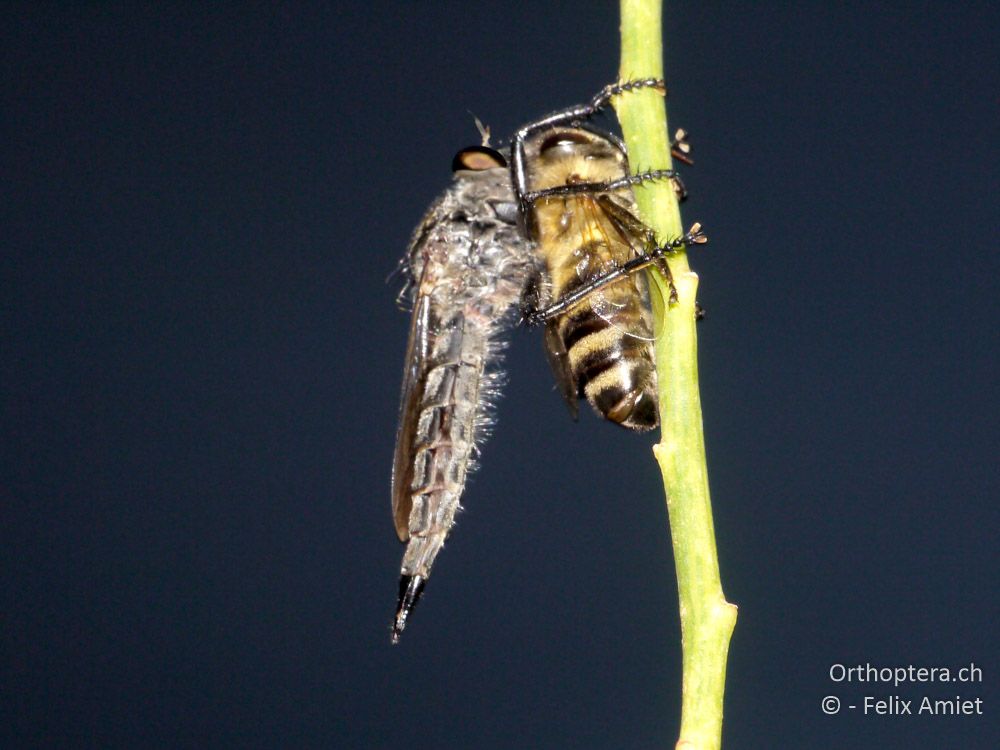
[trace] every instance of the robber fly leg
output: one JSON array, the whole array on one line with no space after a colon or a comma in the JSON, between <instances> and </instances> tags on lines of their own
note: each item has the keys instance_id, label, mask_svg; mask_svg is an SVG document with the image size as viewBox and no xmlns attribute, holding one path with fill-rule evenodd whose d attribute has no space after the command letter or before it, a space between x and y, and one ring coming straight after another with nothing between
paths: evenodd
<instances>
[{"instance_id":1,"label":"robber fly leg","mask_svg":"<svg viewBox=\"0 0 1000 750\"><path fill-rule=\"evenodd\" d=\"M536 132L565 125L578 126L581 122L594 116L610 103L611 99L615 96L643 88L652 88L666 92L666 85L662 79L648 78L608 85L604 88L586 104L576 105L557 111L524 126L515 133L512 142L512 160L511 167L516 194L519 198L522 211L528 207L525 197L528 193L528 179L524 144L528 137ZM619 138L612 135L612 139L624 153L624 147Z\"/></svg>"},{"instance_id":2,"label":"robber fly leg","mask_svg":"<svg viewBox=\"0 0 1000 750\"><path fill-rule=\"evenodd\" d=\"M627 269L628 263L589 281L555 303L541 310L535 310L524 316L523 320L528 326L544 323L562 314L589 295L627 276L636 269Z\"/></svg>"},{"instance_id":3,"label":"robber fly leg","mask_svg":"<svg viewBox=\"0 0 1000 750\"><path fill-rule=\"evenodd\" d=\"M613 97L636 90L644 88L653 88L666 94L666 85L664 79L647 78L606 85L591 101L590 106L595 113L607 105Z\"/></svg>"},{"instance_id":4,"label":"robber fly leg","mask_svg":"<svg viewBox=\"0 0 1000 750\"><path fill-rule=\"evenodd\" d=\"M688 195L686 187L679 173L672 169L661 169L659 170L650 170L627 176L611 182L611 189L615 189L640 185L644 183L664 179L670 179L679 203L687 199Z\"/></svg>"},{"instance_id":5,"label":"robber fly leg","mask_svg":"<svg viewBox=\"0 0 1000 750\"><path fill-rule=\"evenodd\" d=\"M703 244L708 241L699 223L695 223L684 236L662 244L657 244L654 233L628 211L615 204L615 210L608 212L614 221L622 226L629 226L636 236L643 236L646 246L634 258L606 273L592 279L547 308L533 312L524 318L525 322L530 325L545 322L564 313L570 308L591 294L604 288L617 281L651 265L656 265L667 279L670 286L670 303L674 304L678 301L677 294L666 259L670 255L689 244ZM608 206L602 204L606 211ZM614 203L608 200L609 205Z\"/></svg>"},{"instance_id":6,"label":"robber fly leg","mask_svg":"<svg viewBox=\"0 0 1000 750\"><path fill-rule=\"evenodd\" d=\"M659 246L654 231L631 212L605 195L596 199L607 215L625 237L642 237L642 247L631 246L636 255L634 260L647 258L651 261L646 265L655 265L667 281L669 288L669 304L677 304L678 296L671 272L665 256L674 252L680 245L675 243Z\"/></svg>"},{"instance_id":7,"label":"robber fly leg","mask_svg":"<svg viewBox=\"0 0 1000 750\"><path fill-rule=\"evenodd\" d=\"M597 196L597 201L605 212L626 236L635 236L643 238L643 248L633 247L639 256L628 263L647 257L654 259L663 258L690 244L706 244L708 240L700 223L696 221L682 237L672 240L662 245L658 244L653 230L627 209L619 205L607 195Z\"/></svg>"},{"instance_id":8,"label":"robber fly leg","mask_svg":"<svg viewBox=\"0 0 1000 750\"><path fill-rule=\"evenodd\" d=\"M525 205L530 205L543 198L588 194L598 194L610 192L652 181L666 179L674 181L675 185L686 197L686 193L677 171L670 169L651 170L640 173L602 182L582 182L570 183L521 194L521 202Z\"/></svg>"}]
</instances>

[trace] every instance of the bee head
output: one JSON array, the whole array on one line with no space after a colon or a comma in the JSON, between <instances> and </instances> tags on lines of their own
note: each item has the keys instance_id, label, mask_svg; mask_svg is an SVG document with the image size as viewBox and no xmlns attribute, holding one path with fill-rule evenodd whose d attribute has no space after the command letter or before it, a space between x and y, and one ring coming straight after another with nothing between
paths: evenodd
<instances>
[{"instance_id":1,"label":"bee head","mask_svg":"<svg viewBox=\"0 0 1000 750\"><path fill-rule=\"evenodd\" d=\"M573 128L563 127L541 132L528 147L529 161L532 165L534 181L532 187L536 189L573 182L598 182L621 174L625 167L625 154L608 135L577 127Z\"/></svg>"}]
</instances>

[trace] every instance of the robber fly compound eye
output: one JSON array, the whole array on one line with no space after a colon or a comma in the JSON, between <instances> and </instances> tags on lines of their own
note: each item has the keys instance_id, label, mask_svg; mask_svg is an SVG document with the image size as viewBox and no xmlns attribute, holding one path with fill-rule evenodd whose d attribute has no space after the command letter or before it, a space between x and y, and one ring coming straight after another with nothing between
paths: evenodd
<instances>
[{"instance_id":1,"label":"robber fly compound eye","mask_svg":"<svg viewBox=\"0 0 1000 750\"><path fill-rule=\"evenodd\" d=\"M452 171L456 172L461 170L476 171L482 171L495 168L507 168L507 161L501 153L491 148L484 146L470 146L459 151L455 156L452 163Z\"/></svg>"}]
</instances>

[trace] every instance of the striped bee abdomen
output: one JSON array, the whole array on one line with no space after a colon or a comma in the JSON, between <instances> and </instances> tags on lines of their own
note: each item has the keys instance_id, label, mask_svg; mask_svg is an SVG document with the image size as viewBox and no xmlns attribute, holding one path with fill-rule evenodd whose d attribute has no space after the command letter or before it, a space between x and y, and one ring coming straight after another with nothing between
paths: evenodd
<instances>
[{"instance_id":1,"label":"striped bee abdomen","mask_svg":"<svg viewBox=\"0 0 1000 750\"><path fill-rule=\"evenodd\" d=\"M568 369L578 396L586 399L597 412L611 421L634 431L649 431L658 425L656 388L657 384L651 341L651 323L648 311L643 303L644 295L632 279L624 279L582 301L557 320L557 331L566 349ZM582 281L560 291L560 296L571 293Z\"/></svg>"}]
</instances>

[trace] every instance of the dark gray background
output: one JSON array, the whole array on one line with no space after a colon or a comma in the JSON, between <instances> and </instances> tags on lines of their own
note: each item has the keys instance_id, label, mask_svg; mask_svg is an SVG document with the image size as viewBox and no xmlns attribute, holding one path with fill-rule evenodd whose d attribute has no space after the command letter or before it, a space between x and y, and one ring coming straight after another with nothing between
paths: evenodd
<instances>
[{"instance_id":1,"label":"dark gray background","mask_svg":"<svg viewBox=\"0 0 1000 750\"><path fill-rule=\"evenodd\" d=\"M678 728L680 667L676 595L663 498L648 436L628 435L586 413L574 426L553 388L536 331L514 332L509 385L459 523L400 647L388 645L400 552L389 514L389 476L407 323L385 281L427 204L448 183L452 152L477 139L469 109L503 135L534 116L586 98L617 75L617 11L613 3L506 4L422 2L345 5L4 5L0 45L2 109L2 606L3 747L671 748ZM741 609L730 657L725 736L728 748L995 748L998 731L997 416L996 4L670 4L666 11L671 124L689 128L697 151L684 218L703 220L713 241L691 258L702 279L701 372L712 489L725 590ZM961 718L823 716L825 695L983 696L986 716ZM830 664L982 666L982 685L832 685Z\"/></svg>"}]
</instances>

